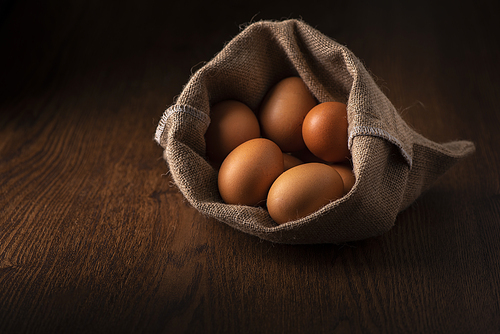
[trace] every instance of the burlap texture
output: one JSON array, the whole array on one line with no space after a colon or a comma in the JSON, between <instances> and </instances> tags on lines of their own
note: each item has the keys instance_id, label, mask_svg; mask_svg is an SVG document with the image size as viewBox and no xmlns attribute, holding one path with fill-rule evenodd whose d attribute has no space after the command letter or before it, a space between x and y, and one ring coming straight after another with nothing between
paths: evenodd
<instances>
[{"instance_id":1,"label":"burlap texture","mask_svg":"<svg viewBox=\"0 0 500 334\"><path fill-rule=\"evenodd\" d=\"M193 74L174 104L165 111L157 127L155 139L164 149L164 156L174 182L188 201L201 212L242 231L273 242L294 244L337 243L359 240L383 234L393 227L398 213L406 208L441 175L460 159L474 152L474 144L465 140L441 144L432 142L414 131L405 123L389 100L381 91L363 65L349 50L300 20L287 20L279 22L263 21L250 24L229 42L214 58ZM319 102L340 101L348 105L349 143L356 182L349 194L329 204L310 216L278 226L263 208L224 204L218 192L217 173L205 159L205 147L204 134L210 122L210 106L222 100L235 99L245 103L255 112L268 89L282 79L293 75L300 76Z\"/></svg>"}]
</instances>

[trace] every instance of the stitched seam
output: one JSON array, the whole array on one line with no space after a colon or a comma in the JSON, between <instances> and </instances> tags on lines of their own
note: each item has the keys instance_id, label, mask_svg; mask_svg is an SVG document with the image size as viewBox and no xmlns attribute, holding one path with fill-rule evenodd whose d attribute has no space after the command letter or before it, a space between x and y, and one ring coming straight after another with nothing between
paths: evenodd
<instances>
[{"instance_id":1,"label":"stitched seam","mask_svg":"<svg viewBox=\"0 0 500 334\"><path fill-rule=\"evenodd\" d=\"M184 112L198 119L208 126L210 122L209 116L202 112L198 110L187 105L174 105L165 110L160 120L156 129L154 138L159 144L162 135L165 129L166 124L169 117L176 113Z\"/></svg>"},{"instance_id":2,"label":"stitched seam","mask_svg":"<svg viewBox=\"0 0 500 334\"><path fill-rule=\"evenodd\" d=\"M350 133L348 141L349 148L353 147L352 146L352 141L355 136L367 135L379 137L387 140L397 146L408 163L411 169L412 163L412 157L407 153L402 144L398 139L386 131L379 128L363 126L354 127Z\"/></svg>"}]
</instances>

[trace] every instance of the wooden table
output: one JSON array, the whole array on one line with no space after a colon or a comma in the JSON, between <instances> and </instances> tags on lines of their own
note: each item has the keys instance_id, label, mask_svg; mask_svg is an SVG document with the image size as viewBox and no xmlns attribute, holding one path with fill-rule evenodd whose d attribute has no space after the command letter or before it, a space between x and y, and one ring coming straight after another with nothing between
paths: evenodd
<instances>
[{"instance_id":1,"label":"wooden table","mask_svg":"<svg viewBox=\"0 0 500 334\"><path fill-rule=\"evenodd\" d=\"M493 1L470 4L421 2L413 5L353 1L316 3L255 1L241 4L230 2L216 6L204 1L194 2L124 1L114 4L101 1L23 1L3 2L0 31L0 285L0 333L464 333L500 333L500 62L499 26ZM416 130L438 143L462 138L476 143L477 153L454 166L409 208L398 215L395 228L379 237L343 245L280 245L260 240L205 217L189 205L171 182L160 148L152 139L163 110L172 103L193 71L212 58L239 31L239 26L252 20L300 18L350 49L361 59L406 121Z\"/></svg>"}]
</instances>

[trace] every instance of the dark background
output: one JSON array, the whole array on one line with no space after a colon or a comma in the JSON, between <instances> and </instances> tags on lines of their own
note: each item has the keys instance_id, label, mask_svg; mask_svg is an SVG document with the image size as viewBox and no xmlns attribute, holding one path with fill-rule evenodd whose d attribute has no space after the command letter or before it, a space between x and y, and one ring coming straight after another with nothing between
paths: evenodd
<instances>
[{"instance_id":1,"label":"dark background","mask_svg":"<svg viewBox=\"0 0 500 334\"><path fill-rule=\"evenodd\" d=\"M210 3L206 1L19 1L0 2L0 333L180 333L500 333L500 133L500 41L498 11L493 1L466 3L459 2L343 1L317 2L266 1ZM187 204L169 178L160 147L152 139L163 110L170 105L194 71L211 58L250 21L300 18L353 51L362 61L409 125L438 143L463 138L476 143L476 154L453 167L409 208L398 216L394 229L379 237L343 245L290 246L270 244L203 216Z\"/></svg>"}]
</instances>

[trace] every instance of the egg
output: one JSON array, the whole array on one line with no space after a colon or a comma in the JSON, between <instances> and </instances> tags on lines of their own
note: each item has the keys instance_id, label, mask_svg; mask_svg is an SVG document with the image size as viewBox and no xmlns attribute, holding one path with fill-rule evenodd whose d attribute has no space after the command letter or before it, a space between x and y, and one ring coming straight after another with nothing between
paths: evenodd
<instances>
[{"instance_id":1,"label":"egg","mask_svg":"<svg viewBox=\"0 0 500 334\"><path fill-rule=\"evenodd\" d=\"M208 160L216 165L220 165L225 157L236 147L248 140L260 137L260 126L256 115L249 107L240 101L232 100L226 100L215 104L211 107L210 114L211 122L205 134L206 147Z\"/></svg>"},{"instance_id":2,"label":"egg","mask_svg":"<svg viewBox=\"0 0 500 334\"><path fill-rule=\"evenodd\" d=\"M283 224L287 222L302 218L313 213L329 203L342 197L344 193L344 185L341 177L335 169L328 165L321 163L312 162L299 165L283 172L273 183L269 191L267 199L267 207L270 217L278 224Z\"/></svg>"},{"instance_id":3,"label":"egg","mask_svg":"<svg viewBox=\"0 0 500 334\"><path fill-rule=\"evenodd\" d=\"M295 166L299 165L303 163L300 159L292 155L287 153L283 153L284 165L284 170L287 170Z\"/></svg>"},{"instance_id":4,"label":"egg","mask_svg":"<svg viewBox=\"0 0 500 334\"><path fill-rule=\"evenodd\" d=\"M331 167L332 167L338 172L341 177L343 181L344 187L344 194L346 194L351 190L355 183L355 176L353 171L350 165L344 164L332 164Z\"/></svg>"},{"instance_id":5,"label":"egg","mask_svg":"<svg viewBox=\"0 0 500 334\"><path fill-rule=\"evenodd\" d=\"M300 77L290 77L284 79L279 82L269 90L261 104L258 116L263 136L273 141L285 152L291 152L300 150L306 147L302 137L302 124L306 115L317 103L314 97Z\"/></svg>"},{"instance_id":6,"label":"egg","mask_svg":"<svg viewBox=\"0 0 500 334\"><path fill-rule=\"evenodd\" d=\"M265 138L256 138L245 142L232 150L224 160L219 170L218 177L218 186L220 194L224 202L228 204L248 205L251 206L264 205L266 200L269 189L274 181L284 170L284 161L282 152L278 146L270 140Z\"/></svg>"},{"instance_id":7,"label":"egg","mask_svg":"<svg viewBox=\"0 0 500 334\"><path fill-rule=\"evenodd\" d=\"M325 102L317 105L309 111L304 120L302 130L303 139L307 147L314 155L327 162L339 162L344 161L350 157L350 152L348 148L348 132L347 109L345 104L338 102Z\"/></svg>"}]
</instances>

